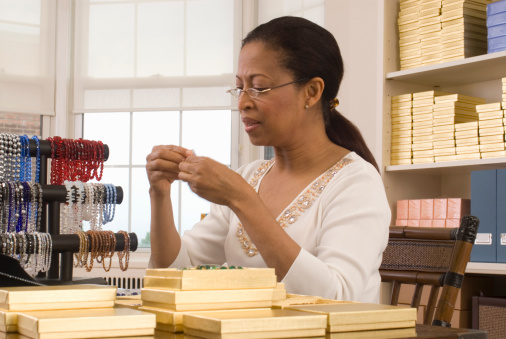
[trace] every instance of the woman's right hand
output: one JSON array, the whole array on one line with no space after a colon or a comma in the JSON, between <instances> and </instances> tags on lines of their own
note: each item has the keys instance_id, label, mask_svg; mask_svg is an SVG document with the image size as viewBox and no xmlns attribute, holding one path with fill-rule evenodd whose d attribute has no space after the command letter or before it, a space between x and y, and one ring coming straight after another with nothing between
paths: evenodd
<instances>
[{"instance_id":1,"label":"woman's right hand","mask_svg":"<svg viewBox=\"0 0 506 339\"><path fill-rule=\"evenodd\" d=\"M187 155L188 156L194 153L192 151L182 147L173 145L161 145L157 146L154 146L151 153L146 158L146 169L150 186L150 192L160 195L164 195L170 192L170 186L178 178L179 172L179 163L186 159Z\"/></svg>"}]
</instances>

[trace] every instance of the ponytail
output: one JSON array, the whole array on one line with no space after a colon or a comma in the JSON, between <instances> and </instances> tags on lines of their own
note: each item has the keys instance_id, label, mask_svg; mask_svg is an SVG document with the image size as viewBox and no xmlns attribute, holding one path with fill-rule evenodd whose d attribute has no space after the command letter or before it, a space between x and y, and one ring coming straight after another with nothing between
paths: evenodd
<instances>
[{"instance_id":1,"label":"ponytail","mask_svg":"<svg viewBox=\"0 0 506 339\"><path fill-rule=\"evenodd\" d=\"M379 168L375 160L373 155L367 146L360 131L354 124L335 109L328 110L328 108L324 114L325 118L325 128L328 138L334 143L344 148L356 153L365 160L373 165L379 173Z\"/></svg>"}]
</instances>

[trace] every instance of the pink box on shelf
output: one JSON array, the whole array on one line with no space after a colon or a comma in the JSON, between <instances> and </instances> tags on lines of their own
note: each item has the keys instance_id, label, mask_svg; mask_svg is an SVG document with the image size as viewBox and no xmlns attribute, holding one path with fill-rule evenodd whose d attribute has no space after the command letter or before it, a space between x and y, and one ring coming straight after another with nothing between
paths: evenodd
<instances>
[{"instance_id":1,"label":"pink box on shelf","mask_svg":"<svg viewBox=\"0 0 506 339\"><path fill-rule=\"evenodd\" d=\"M420 220L418 219L408 219L407 222L408 222L407 226L420 226Z\"/></svg>"},{"instance_id":2,"label":"pink box on shelf","mask_svg":"<svg viewBox=\"0 0 506 339\"><path fill-rule=\"evenodd\" d=\"M397 219L402 220L407 220L408 218L408 200L398 200L397 203Z\"/></svg>"},{"instance_id":3,"label":"pink box on shelf","mask_svg":"<svg viewBox=\"0 0 506 339\"><path fill-rule=\"evenodd\" d=\"M420 205L421 203L421 208L420 206L421 211L420 215L420 219L425 220L432 220L433 218L433 212L434 200L432 199L422 199Z\"/></svg>"},{"instance_id":4,"label":"pink box on shelf","mask_svg":"<svg viewBox=\"0 0 506 339\"><path fill-rule=\"evenodd\" d=\"M458 228L460 225L460 219L446 219L445 226L447 228Z\"/></svg>"},{"instance_id":5,"label":"pink box on shelf","mask_svg":"<svg viewBox=\"0 0 506 339\"><path fill-rule=\"evenodd\" d=\"M445 226L445 221L447 220L443 219L435 219L433 220L432 221L432 227L439 227L444 228Z\"/></svg>"},{"instance_id":6,"label":"pink box on shelf","mask_svg":"<svg viewBox=\"0 0 506 339\"><path fill-rule=\"evenodd\" d=\"M408 220L406 219L396 219L395 226L407 226L408 224Z\"/></svg>"},{"instance_id":7,"label":"pink box on shelf","mask_svg":"<svg viewBox=\"0 0 506 339\"><path fill-rule=\"evenodd\" d=\"M408 205L408 220L419 220L420 218L421 209L419 208L421 207L420 200L409 200Z\"/></svg>"},{"instance_id":8,"label":"pink box on shelf","mask_svg":"<svg viewBox=\"0 0 506 339\"><path fill-rule=\"evenodd\" d=\"M421 227L432 227L433 220L423 219L421 219L419 225Z\"/></svg>"},{"instance_id":9,"label":"pink box on shelf","mask_svg":"<svg viewBox=\"0 0 506 339\"><path fill-rule=\"evenodd\" d=\"M465 215L469 215L470 213L470 199L454 198L448 198L447 201L447 219L459 219L459 220Z\"/></svg>"},{"instance_id":10,"label":"pink box on shelf","mask_svg":"<svg viewBox=\"0 0 506 339\"><path fill-rule=\"evenodd\" d=\"M433 214L434 212L433 218L436 219L441 220L446 219L447 211L447 199L434 199L434 205Z\"/></svg>"}]
</instances>

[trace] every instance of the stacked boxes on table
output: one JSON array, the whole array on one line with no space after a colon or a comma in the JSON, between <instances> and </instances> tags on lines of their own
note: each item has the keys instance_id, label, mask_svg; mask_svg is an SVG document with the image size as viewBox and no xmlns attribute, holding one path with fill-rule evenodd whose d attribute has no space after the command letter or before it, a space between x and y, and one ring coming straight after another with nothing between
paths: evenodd
<instances>
[{"instance_id":1,"label":"stacked boxes on table","mask_svg":"<svg viewBox=\"0 0 506 339\"><path fill-rule=\"evenodd\" d=\"M486 158L506 156L504 133L505 133L504 126L504 113L501 107L501 103L492 103L488 104L478 105L476 107L479 117L480 152L482 158Z\"/></svg>"},{"instance_id":2,"label":"stacked boxes on table","mask_svg":"<svg viewBox=\"0 0 506 339\"><path fill-rule=\"evenodd\" d=\"M415 68L421 66L421 45L419 19L419 6L420 0L400 0L400 9L398 21L399 31L399 45L401 69Z\"/></svg>"},{"instance_id":3,"label":"stacked boxes on table","mask_svg":"<svg viewBox=\"0 0 506 339\"><path fill-rule=\"evenodd\" d=\"M433 111L434 121L434 154L436 162L443 161L450 161L465 158L467 159L472 158L467 154L475 154L478 156L473 158L479 158L478 139L473 146L466 140L467 144L463 145L456 145L455 131L460 123L478 122L478 117L476 110L476 104L485 103L484 99L458 94L453 94L435 97L434 112Z\"/></svg>"},{"instance_id":4,"label":"stacked boxes on table","mask_svg":"<svg viewBox=\"0 0 506 339\"><path fill-rule=\"evenodd\" d=\"M143 305L138 309L156 313L156 329L162 331L160 335L170 335L165 332L183 332L190 335L207 338L267 338L325 336L325 332L344 332L387 329L402 329L404 335L413 335L417 310L391 306L331 300L311 296L291 295L285 293L280 294L274 270L269 268L230 268L206 265L202 267L183 269L147 269L141 296ZM297 305L312 305L313 310L297 309ZM358 305L351 308L347 305Z\"/></svg>"},{"instance_id":5,"label":"stacked boxes on table","mask_svg":"<svg viewBox=\"0 0 506 339\"><path fill-rule=\"evenodd\" d=\"M487 50L487 5L493 0L401 0L398 22L399 28L399 45L401 70L484 54Z\"/></svg>"},{"instance_id":6,"label":"stacked boxes on table","mask_svg":"<svg viewBox=\"0 0 506 339\"><path fill-rule=\"evenodd\" d=\"M198 268L180 269L147 269L144 279L144 287L141 291L142 306L138 309L155 313L157 318L156 330L171 332L183 332L183 313L199 311L234 310L260 308L271 308L274 299L286 298L286 292L283 285L278 288L274 269L266 268L240 268L221 266L216 267L207 265ZM284 293L279 295L279 290Z\"/></svg>"},{"instance_id":7,"label":"stacked boxes on table","mask_svg":"<svg viewBox=\"0 0 506 339\"><path fill-rule=\"evenodd\" d=\"M502 0L487 5L487 17L488 39L488 53L491 53L506 50L506 0Z\"/></svg>"},{"instance_id":8,"label":"stacked boxes on table","mask_svg":"<svg viewBox=\"0 0 506 339\"><path fill-rule=\"evenodd\" d=\"M118 309L113 307L116 296L116 287L95 285L67 285L63 286L48 286L8 287L0 289L0 331L17 332L31 338L101 338L115 336L121 336L125 337L134 336L153 335L156 322L156 317L152 314L126 308Z\"/></svg>"},{"instance_id":9,"label":"stacked boxes on table","mask_svg":"<svg viewBox=\"0 0 506 339\"><path fill-rule=\"evenodd\" d=\"M479 218L480 222L477 236L471 254L471 261L476 262L491 262L506 263L506 209L503 207L506 206L506 169L495 169L491 170L471 171L471 214Z\"/></svg>"},{"instance_id":10,"label":"stacked boxes on table","mask_svg":"<svg viewBox=\"0 0 506 339\"><path fill-rule=\"evenodd\" d=\"M392 127L391 142L391 161L392 165L403 165L412 163L412 93L401 95L392 97L391 120Z\"/></svg>"},{"instance_id":11,"label":"stacked boxes on table","mask_svg":"<svg viewBox=\"0 0 506 339\"><path fill-rule=\"evenodd\" d=\"M470 200L459 198L440 198L438 199L420 199L398 200L397 203L396 226L409 226L432 227L459 227L462 216L470 214Z\"/></svg>"}]
</instances>

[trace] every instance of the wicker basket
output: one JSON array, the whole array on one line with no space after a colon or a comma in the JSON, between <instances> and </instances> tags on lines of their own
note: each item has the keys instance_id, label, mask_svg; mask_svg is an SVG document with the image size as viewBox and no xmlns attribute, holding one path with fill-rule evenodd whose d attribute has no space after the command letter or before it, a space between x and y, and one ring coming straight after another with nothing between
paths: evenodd
<instances>
[{"instance_id":1,"label":"wicker basket","mask_svg":"<svg viewBox=\"0 0 506 339\"><path fill-rule=\"evenodd\" d=\"M489 339L500 338L505 338L506 334L506 298L502 297L488 297L474 296L472 299L472 309L473 329L487 330Z\"/></svg>"}]
</instances>

